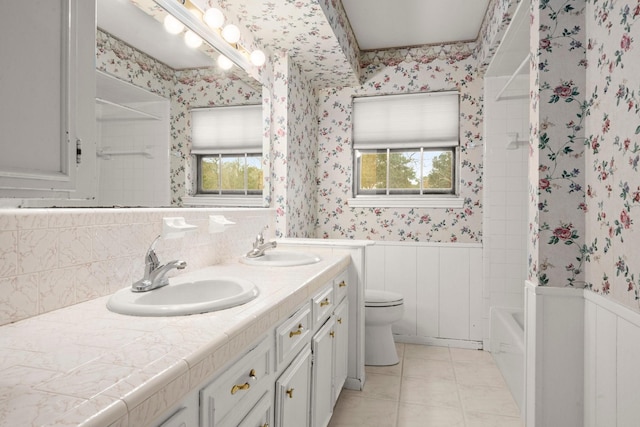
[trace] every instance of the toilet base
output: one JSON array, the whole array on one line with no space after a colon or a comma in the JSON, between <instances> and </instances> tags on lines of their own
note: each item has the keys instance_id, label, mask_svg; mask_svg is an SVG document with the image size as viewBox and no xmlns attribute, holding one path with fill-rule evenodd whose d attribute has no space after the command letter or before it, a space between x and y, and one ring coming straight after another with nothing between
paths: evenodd
<instances>
[{"instance_id":1,"label":"toilet base","mask_svg":"<svg viewBox=\"0 0 640 427\"><path fill-rule=\"evenodd\" d=\"M392 333L391 325L383 325L379 326L365 326L365 365L376 366L386 366L398 364L399 360Z\"/></svg>"}]
</instances>

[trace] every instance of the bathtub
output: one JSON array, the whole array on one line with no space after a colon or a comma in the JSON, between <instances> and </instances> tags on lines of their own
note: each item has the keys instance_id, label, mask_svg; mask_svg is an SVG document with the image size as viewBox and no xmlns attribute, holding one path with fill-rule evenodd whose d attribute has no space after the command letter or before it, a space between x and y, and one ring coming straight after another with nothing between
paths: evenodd
<instances>
[{"instance_id":1,"label":"bathtub","mask_svg":"<svg viewBox=\"0 0 640 427\"><path fill-rule=\"evenodd\" d=\"M522 309L510 308L492 307L490 313L491 336L490 343L490 351L510 390L521 412L523 411L525 367L524 326L524 313Z\"/></svg>"}]
</instances>

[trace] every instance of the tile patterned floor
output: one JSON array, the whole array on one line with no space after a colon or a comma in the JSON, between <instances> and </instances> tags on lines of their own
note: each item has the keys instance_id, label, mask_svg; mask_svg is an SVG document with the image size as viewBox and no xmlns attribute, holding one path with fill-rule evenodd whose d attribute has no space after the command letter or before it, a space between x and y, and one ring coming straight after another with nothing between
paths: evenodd
<instances>
[{"instance_id":1,"label":"tile patterned floor","mask_svg":"<svg viewBox=\"0 0 640 427\"><path fill-rule=\"evenodd\" d=\"M343 390L335 408L329 427L489 427L523 427L518 408L489 352L474 350L407 344L396 344L401 361L398 365L387 367L366 367L366 383L363 391Z\"/></svg>"}]
</instances>

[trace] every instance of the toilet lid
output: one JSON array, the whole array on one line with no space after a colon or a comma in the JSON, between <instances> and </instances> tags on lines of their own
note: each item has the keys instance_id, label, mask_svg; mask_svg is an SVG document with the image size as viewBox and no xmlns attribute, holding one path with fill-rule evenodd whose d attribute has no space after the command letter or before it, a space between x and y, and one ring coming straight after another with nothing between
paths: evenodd
<instances>
[{"instance_id":1,"label":"toilet lid","mask_svg":"<svg viewBox=\"0 0 640 427\"><path fill-rule=\"evenodd\" d=\"M365 306L371 307L392 306L403 304L403 295L393 292L377 290L365 290Z\"/></svg>"}]
</instances>

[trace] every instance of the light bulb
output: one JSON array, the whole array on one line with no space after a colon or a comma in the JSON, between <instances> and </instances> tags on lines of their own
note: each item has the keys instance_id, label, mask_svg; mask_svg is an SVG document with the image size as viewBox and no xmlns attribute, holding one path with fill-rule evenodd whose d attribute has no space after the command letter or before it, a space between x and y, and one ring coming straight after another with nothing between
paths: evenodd
<instances>
[{"instance_id":1,"label":"light bulb","mask_svg":"<svg viewBox=\"0 0 640 427\"><path fill-rule=\"evenodd\" d=\"M222 31L222 37L229 43L233 44L238 42L240 38L240 33L239 28L232 24L228 24L230 25L225 26Z\"/></svg>"},{"instance_id":2,"label":"light bulb","mask_svg":"<svg viewBox=\"0 0 640 427\"><path fill-rule=\"evenodd\" d=\"M166 31L172 34L178 34L182 32L184 28L184 26L181 22L171 15L166 15L163 22L164 23L164 27Z\"/></svg>"},{"instance_id":3,"label":"light bulb","mask_svg":"<svg viewBox=\"0 0 640 427\"><path fill-rule=\"evenodd\" d=\"M204 14L203 18L206 24L213 29L217 29L221 27L224 23L224 15L219 9L215 8L208 8Z\"/></svg>"},{"instance_id":4,"label":"light bulb","mask_svg":"<svg viewBox=\"0 0 640 427\"><path fill-rule=\"evenodd\" d=\"M186 45L194 49L200 47L203 41L202 40L199 36L189 29L185 34L185 41Z\"/></svg>"},{"instance_id":5,"label":"light bulb","mask_svg":"<svg viewBox=\"0 0 640 427\"><path fill-rule=\"evenodd\" d=\"M224 70L229 70L232 66L233 68L234 63L224 55L219 55L218 60L217 58L217 63L220 68Z\"/></svg>"},{"instance_id":6,"label":"light bulb","mask_svg":"<svg viewBox=\"0 0 640 427\"><path fill-rule=\"evenodd\" d=\"M259 67L265 64L266 58L265 54L260 50L254 50L250 55L250 59L253 65Z\"/></svg>"}]
</instances>

